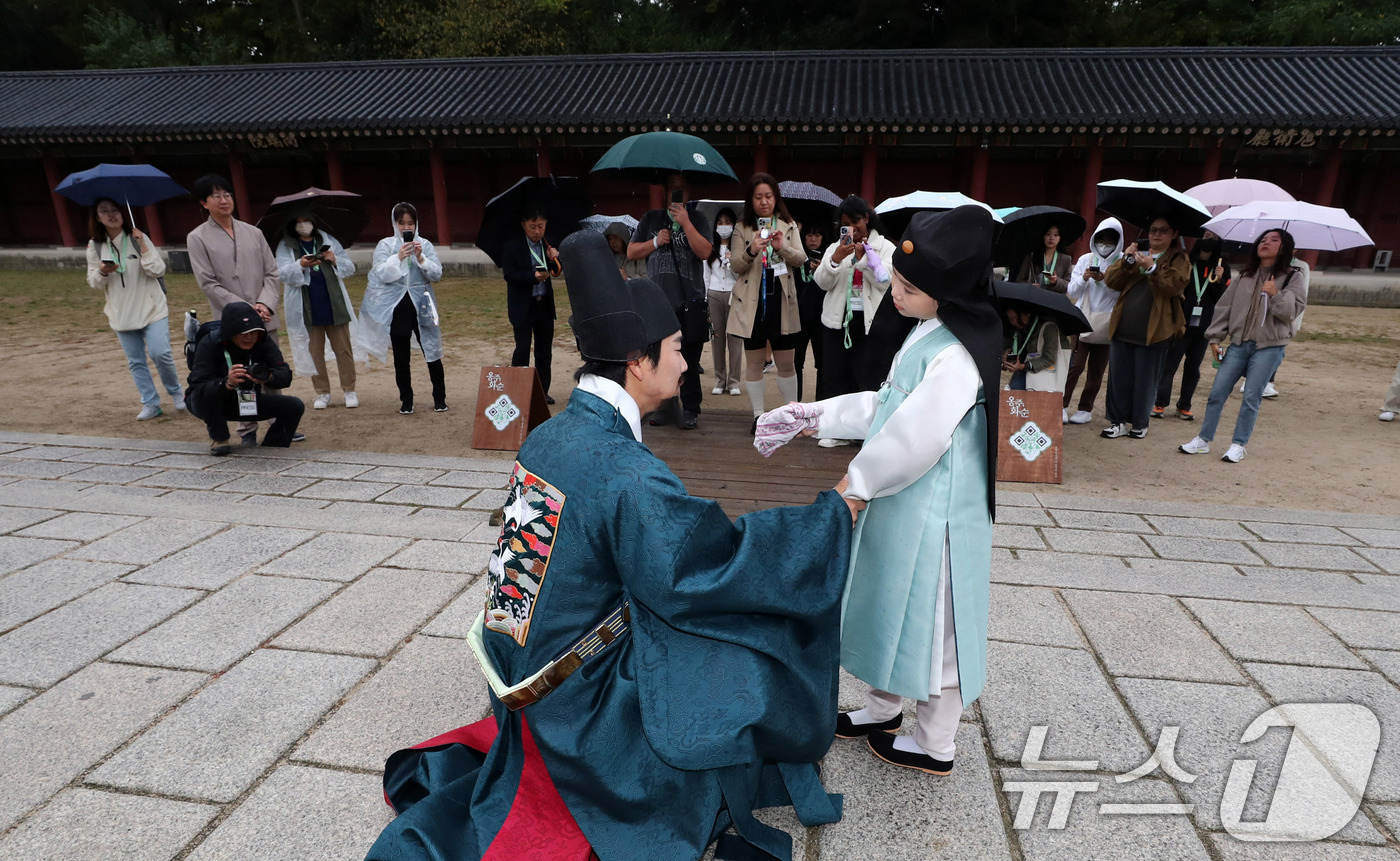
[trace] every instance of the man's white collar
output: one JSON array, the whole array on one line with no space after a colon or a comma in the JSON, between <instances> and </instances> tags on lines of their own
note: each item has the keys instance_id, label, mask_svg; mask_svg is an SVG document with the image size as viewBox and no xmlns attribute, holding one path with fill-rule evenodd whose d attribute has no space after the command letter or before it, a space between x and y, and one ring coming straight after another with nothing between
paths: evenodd
<instances>
[{"instance_id":1,"label":"man's white collar","mask_svg":"<svg viewBox=\"0 0 1400 861\"><path fill-rule=\"evenodd\" d=\"M642 439L641 426L641 417L638 405L622 386L612 381L596 375L586 374L578 382L576 388L589 393L609 403L617 409L630 426L633 436L639 443Z\"/></svg>"}]
</instances>

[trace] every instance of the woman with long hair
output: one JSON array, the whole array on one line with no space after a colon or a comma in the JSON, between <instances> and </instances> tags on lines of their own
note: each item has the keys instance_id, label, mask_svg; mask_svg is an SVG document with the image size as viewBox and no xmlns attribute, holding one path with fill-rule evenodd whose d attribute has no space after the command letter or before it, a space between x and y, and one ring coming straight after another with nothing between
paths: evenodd
<instances>
[{"instance_id":1,"label":"woman with long hair","mask_svg":"<svg viewBox=\"0 0 1400 861\"><path fill-rule=\"evenodd\" d=\"M145 421L162 415L160 396L147 363L147 355L155 363L159 376L177 411L185 411L186 405L171 350L167 300L160 280L165 270L165 263L158 250L141 231L134 228L126 209L110 198L98 198L89 215L89 242L87 246L87 281L91 288L105 290L104 311L121 344L142 405L136 420Z\"/></svg>"},{"instance_id":2,"label":"woman with long hair","mask_svg":"<svg viewBox=\"0 0 1400 861\"><path fill-rule=\"evenodd\" d=\"M715 377L714 395L739 395L742 370L743 340L728 332L727 321L735 279L731 266L729 243L736 221L735 213L726 206L716 214L714 230L711 241L712 249L703 269L703 275L712 329L711 348Z\"/></svg>"},{"instance_id":3,"label":"woman with long hair","mask_svg":"<svg viewBox=\"0 0 1400 861\"><path fill-rule=\"evenodd\" d=\"M1032 250L1022 262L1016 280L1021 283L1034 283L1054 292L1066 293L1074 264L1073 256L1059 249L1061 235L1060 228L1052 223L1045 231L1042 237L1041 248Z\"/></svg>"},{"instance_id":4,"label":"woman with long hair","mask_svg":"<svg viewBox=\"0 0 1400 861\"><path fill-rule=\"evenodd\" d=\"M1243 376L1246 384L1230 447L1221 459L1236 464L1244 458L1255 424L1264 387L1283 359L1285 348L1293 336L1292 322L1305 309L1308 274L1293 263L1294 239L1285 229L1265 230L1255 242L1249 263L1239 279L1227 286L1205 335L1219 368L1209 396L1206 413L1199 434L1179 449L1188 454L1208 453L1223 408L1236 382ZM1220 346L1228 338L1227 348Z\"/></svg>"},{"instance_id":5,"label":"woman with long hair","mask_svg":"<svg viewBox=\"0 0 1400 861\"><path fill-rule=\"evenodd\" d=\"M755 421L764 411L764 365L770 346L777 371L777 385L785 403L798 400L794 353L801 326L794 273L807 259L796 225L783 202L777 180L767 173L755 173L750 180L742 214L730 239L731 267L735 280L727 324L729 332L744 339L745 359L745 387L750 399Z\"/></svg>"}]
</instances>

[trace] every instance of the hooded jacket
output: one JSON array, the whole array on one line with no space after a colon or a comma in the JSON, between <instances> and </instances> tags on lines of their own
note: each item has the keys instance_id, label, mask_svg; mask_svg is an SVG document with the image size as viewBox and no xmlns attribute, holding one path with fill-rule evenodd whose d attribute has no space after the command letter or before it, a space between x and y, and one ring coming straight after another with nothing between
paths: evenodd
<instances>
[{"instance_id":1,"label":"hooded jacket","mask_svg":"<svg viewBox=\"0 0 1400 861\"><path fill-rule=\"evenodd\" d=\"M276 341L268 337L261 319L251 305L243 302L232 302L225 306L218 335L203 338L197 345L186 396L192 413L202 418L211 408L222 413L236 408L236 393L226 386L227 374L234 363L249 366L255 363L266 365L270 371L265 383L253 385L256 390L262 391L264 387L282 389L290 385L293 375L291 369L284 360ZM250 350L242 350L233 341L234 336L254 329L261 330L259 339Z\"/></svg>"},{"instance_id":2,"label":"hooded jacket","mask_svg":"<svg viewBox=\"0 0 1400 861\"><path fill-rule=\"evenodd\" d=\"M1105 271L1122 256L1124 243L1122 225L1116 217L1108 217L1101 221L1091 236L1091 246L1093 237L1106 230L1112 230L1118 235L1114 251L1107 257L1101 257L1093 250L1081 256L1075 264L1067 286L1067 296L1087 313L1111 312L1119 295L1106 287L1103 281L1087 278L1086 273L1090 266L1098 266L1101 272Z\"/></svg>"},{"instance_id":3,"label":"hooded jacket","mask_svg":"<svg viewBox=\"0 0 1400 861\"><path fill-rule=\"evenodd\" d=\"M416 308L419 326L418 341L427 362L440 361L443 355L439 315L432 283L442 279L443 268L432 243L415 229L415 240L422 244L423 263L419 264L415 257L400 261L397 256L404 243L391 214L391 234L376 245L360 311L360 323L365 349L382 362L387 362L390 348L389 334L395 309L406 293ZM415 214L415 225L421 225Z\"/></svg>"}]
</instances>

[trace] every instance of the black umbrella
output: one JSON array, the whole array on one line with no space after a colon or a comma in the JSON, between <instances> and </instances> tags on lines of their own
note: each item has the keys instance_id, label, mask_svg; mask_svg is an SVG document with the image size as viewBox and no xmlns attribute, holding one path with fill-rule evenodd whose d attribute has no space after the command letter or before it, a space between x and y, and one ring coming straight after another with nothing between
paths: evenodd
<instances>
[{"instance_id":1,"label":"black umbrella","mask_svg":"<svg viewBox=\"0 0 1400 861\"><path fill-rule=\"evenodd\" d=\"M1004 224L994 246L993 260L996 265L1007 267L1012 274L1027 255L1043 250L1043 236L1050 226L1058 226L1061 236L1058 248L1063 252L1083 235L1086 225L1084 218L1066 209L1052 206L1031 206L1018 209L1004 217Z\"/></svg>"},{"instance_id":2,"label":"black umbrella","mask_svg":"<svg viewBox=\"0 0 1400 861\"><path fill-rule=\"evenodd\" d=\"M1054 292L1035 285L1017 282L993 281L993 294L1004 307L1006 303L1017 303L1033 307L1035 313L1054 319L1063 335L1075 335L1091 331L1092 327L1082 311L1064 294Z\"/></svg>"},{"instance_id":3,"label":"black umbrella","mask_svg":"<svg viewBox=\"0 0 1400 861\"><path fill-rule=\"evenodd\" d=\"M286 225L297 218L311 217L321 229L330 234L348 248L370 222L362 196L354 193L310 187L299 192L275 198L257 224L274 250L284 237Z\"/></svg>"},{"instance_id":4,"label":"black umbrella","mask_svg":"<svg viewBox=\"0 0 1400 861\"><path fill-rule=\"evenodd\" d=\"M807 182L784 181L779 183L779 189L787 208L794 219L803 225L804 232L814 226L821 230L824 237L830 237L833 233L841 198L826 188Z\"/></svg>"},{"instance_id":5,"label":"black umbrella","mask_svg":"<svg viewBox=\"0 0 1400 861\"><path fill-rule=\"evenodd\" d=\"M486 205L476 243L497 265L501 265L501 255L507 243L521 232L521 218L528 208L539 208L547 219L545 239L551 245L557 247L567 235L579 229L579 222L590 215L593 207L581 180L574 177L551 177L525 177L516 182L511 188L490 200Z\"/></svg>"},{"instance_id":6,"label":"black umbrella","mask_svg":"<svg viewBox=\"0 0 1400 861\"><path fill-rule=\"evenodd\" d=\"M1164 216L1182 236L1201 237L1203 225L1211 218L1209 211L1198 201L1158 181L1146 182L1127 180L1110 180L1097 184L1097 208L1146 231L1152 219Z\"/></svg>"}]
</instances>

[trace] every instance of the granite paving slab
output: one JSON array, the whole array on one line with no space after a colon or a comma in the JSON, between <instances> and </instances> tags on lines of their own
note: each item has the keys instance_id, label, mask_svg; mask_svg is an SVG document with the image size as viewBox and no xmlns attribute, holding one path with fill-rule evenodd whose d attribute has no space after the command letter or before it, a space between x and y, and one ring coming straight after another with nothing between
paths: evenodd
<instances>
[{"instance_id":1,"label":"granite paving slab","mask_svg":"<svg viewBox=\"0 0 1400 861\"><path fill-rule=\"evenodd\" d=\"M1006 506L998 506L995 519L996 524L1013 525L1020 525L1036 527L1054 527L1055 523L1044 510L1038 507Z\"/></svg>"},{"instance_id":2,"label":"granite paving slab","mask_svg":"<svg viewBox=\"0 0 1400 861\"><path fill-rule=\"evenodd\" d=\"M123 743L200 685L207 677L202 674L101 663L94 663L0 719L0 773L5 775L5 791L0 794L0 830L6 829Z\"/></svg>"},{"instance_id":3,"label":"granite paving slab","mask_svg":"<svg viewBox=\"0 0 1400 861\"><path fill-rule=\"evenodd\" d=\"M384 482L392 484L413 484L417 485L426 484L443 476L445 472L441 470L404 467L395 467L380 466L371 469L357 476L355 480L363 480Z\"/></svg>"},{"instance_id":4,"label":"granite paving slab","mask_svg":"<svg viewBox=\"0 0 1400 861\"><path fill-rule=\"evenodd\" d=\"M1247 663L1245 669L1257 679L1268 694L1280 703L1344 702L1364 705L1376 715L1381 725L1381 740L1365 795L1375 801L1400 801L1400 735L1397 731L1397 723L1400 719L1400 691L1382 676L1373 672L1326 668L1301 667L1256 663Z\"/></svg>"},{"instance_id":5,"label":"granite paving slab","mask_svg":"<svg viewBox=\"0 0 1400 861\"><path fill-rule=\"evenodd\" d=\"M226 802L237 798L374 665L367 659L260 648L106 762L89 777L90 783L169 795Z\"/></svg>"},{"instance_id":6,"label":"granite paving slab","mask_svg":"<svg viewBox=\"0 0 1400 861\"><path fill-rule=\"evenodd\" d=\"M78 547L78 542L48 539L7 536L0 536L0 576L20 569Z\"/></svg>"},{"instance_id":7,"label":"granite paving slab","mask_svg":"<svg viewBox=\"0 0 1400 861\"><path fill-rule=\"evenodd\" d=\"M989 638L995 640L1083 649L1085 644L1070 616L1050 589L1021 587L993 583L991 590L989 617Z\"/></svg>"},{"instance_id":8,"label":"granite paving slab","mask_svg":"<svg viewBox=\"0 0 1400 861\"><path fill-rule=\"evenodd\" d=\"M394 484L353 480L340 480L329 479L321 481L299 492L295 495L306 498L368 502L394 488Z\"/></svg>"},{"instance_id":9,"label":"granite paving slab","mask_svg":"<svg viewBox=\"0 0 1400 861\"><path fill-rule=\"evenodd\" d=\"M1230 541L1202 538L1151 535L1144 538L1154 551L1164 558L1230 564L1257 565L1261 558L1250 552L1247 545Z\"/></svg>"},{"instance_id":10,"label":"granite paving slab","mask_svg":"<svg viewBox=\"0 0 1400 861\"><path fill-rule=\"evenodd\" d=\"M88 468L88 464L63 462L56 460L24 460L13 458L0 458L0 475L19 478L46 479L56 479Z\"/></svg>"},{"instance_id":11,"label":"granite paving slab","mask_svg":"<svg viewBox=\"0 0 1400 861\"><path fill-rule=\"evenodd\" d=\"M313 531L272 527L236 526L127 576L125 581L211 590L220 588L236 577L251 571L313 537Z\"/></svg>"},{"instance_id":12,"label":"granite paving slab","mask_svg":"<svg viewBox=\"0 0 1400 861\"><path fill-rule=\"evenodd\" d=\"M1064 597L1076 619L1112 675L1216 682L1240 684L1246 683L1232 663L1184 611L1176 600L1166 596L1100 592L1064 591Z\"/></svg>"},{"instance_id":13,"label":"granite paving slab","mask_svg":"<svg viewBox=\"0 0 1400 861\"><path fill-rule=\"evenodd\" d=\"M1346 547L1275 542L1250 542L1249 546L1271 565L1283 567L1322 570L1360 571L1373 572L1375 567Z\"/></svg>"},{"instance_id":14,"label":"granite paving slab","mask_svg":"<svg viewBox=\"0 0 1400 861\"><path fill-rule=\"evenodd\" d=\"M371 467L367 465L343 463L311 462L301 462L287 469L282 470L280 474L285 476L304 477L318 479L349 479L369 471Z\"/></svg>"},{"instance_id":15,"label":"granite paving slab","mask_svg":"<svg viewBox=\"0 0 1400 861\"><path fill-rule=\"evenodd\" d=\"M489 489L501 488L508 483L508 474L500 472L485 472L452 470L430 481L429 485Z\"/></svg>"},{"instance_id":16,"label":"granite paving slab","mask_svg":"<svg viewBox=\"0 0 1400 861\"><path fill-rule=\"evenodd\" d=\"M1349 545L1357 545L1363 542L1334 527L1321 525L1246 522L1242 525L1266 541L1314 544Z\"/></svg>"},{"instance_id":17,"label":"granite paving slab","mask_svg":"<svg viewBox=\"0 0 1400 861\"><path fill-rule=\"evenodd\" d=\"M475 494L475 490L446 487L434 487L414 485L405 485L394 488L376 499L377 502L448 508L456 508L460 506Z\"/></svg>"},{"instance_id":18,"label":"granite paving slab","mask_svg":"<svg viewBox=\"0 0 1400 861\"><path fill-rule=\"evenodd\" d=\"M1382 612L1319 607L1309 607L1308 612L1351 647L1400 650L1400 615Z\"/></svg>"},{"instance_id":19,"label":"granite paving slab","mask_svg":"<svg viewBox=\"0 0 1400 861\"><path fill-rule=\"evenodd\" d=\"M1110 532L1076 529L1041 529L1041 535L1053 551L1076 553L1088 553L1117 556L1154 556L1153 552L1136 533Z\"/></svg>"},{"instance_id":20,"label":"granite paving slab","mask_svg":"<svg viewBox=\"0 0 1400 861\"><path fill-rule=\"evenodd\" d=\"M149 498L159 496L166 492L163 489L136 485L112 485L100 484L92 485L82 484L77 489L80 499L89 500L100 497L105 500L139 498ZM70 480L65 478L60 480L66 483Z\"/></svg>"},{"instance_id":21,"label":"granite paving slab","mask_svg":"<svg viewBox=\"0 0 1400 861\"><path fill-rule=\"evenodd\" d=\"M1392 836L1400 838L1400 805L1373 804L1368 806L1374 815L1379 819Z\"/></svg>"},{"instance_id":22,"label":"granite paving slab","mask_svg":"<svg viewBox=\"0 0 1400 861\"><path fill-rule=\"evenodd\" d=\"M1369 545L1381 547L1400 548L1400 529L1377 529L1343 526L1343 531Z\"/></svg>"},{"instance_id":23,"label":"granite paving slab","mask_svg":"<svg viewBox=\"0 0 1400 861\"><path fill-rule=\"evenodd\" d=\"M1146 533L1151 533L1151 528L1144 519L1136 514L1062 509L1051 507L1050 514L1059 526L1066 528Z\"/></svg>"},{"instance_id":24,"label":"granite paving slab","mask_svg":"<svg viewBox=\"0 0 1400 861\"><path fill-rule=\"evenodd\" d=\"M956 737L957 751L953 772L943 779L891 766L875 758L863 739L837 740L823 761L822 774L827 791L844 794L842 821L816 829L821 858L872 861L894 859L963 861L967 859L1008 858L1010 853L985 749L976 724L961 724Z\"/></svg>"},{"instance_id":25,"label":"granite paving slab","mask_svg":"<svg viewBox=\"0 0 1400 861\"><path fill-rule=\"evenodd\" d=\"M15 533L20 536L87 541L98 539L119 529L139 523L143 518L134 516L101 514L81 512L65 514L57 518L40 523Z\"/></svg>"},{"instance_id":26,"label":"granite paving slab","mask_svg":"<svg viewBox=\"0 0 1400 861\"><path fill-rule=\"evenodd\" d=\"M219 492L280 495L289 496L312 484L316 479L279 475L252 475L241 477L219 487Z\"/></svg>"},{"instance_id":27,"label":"granite paving slab","mask_svg":"<svg viewBox=\"0 0 1400 861\"><path fill-rule=\"evenodd\" d=\"M1150 752L1093 658L1086 651L992 641L988 645L988 682L979 700L982 716L997 760L1019 763L1032 727L1046 726L1041 760L1099 761L1099 768L1127 772L1145 760Z\"/></svg>"},{"instance_id":28,"label":"granite paving slab","mask_svg":"<svg viewBox=\"0 0 1400 861\"><path fill-rule=\"evenodd\" d=\"M250 575L236 580L179 614L109 654L107 659L123 662L217 672L227 668L327 598L339 587L332 582Z\"/></svg>"},{"instance_id":29,"label":"granite paving slab","mask_svg":"<svg viewBox=\"0 0 1400 861\"><path fill-rule=\"evenodd\" d=\"M1361 655L1369 661L1396 685L1400 687L1400 652L1372 650L1361 650Z\"/></svg>"},{"instance_id":30,"label":"granite paving slab","mask_svg":"<svg viewBox=\"0 0 1400 861\"><path fill-rule=\"evenodd\" d=\"M392 820L392 810L383 801L381 780L378 775L349 773L324 769L289 765L280 767L188 857L188 861L336 861L361 861L382 829Z\"/></svg>"},{"instance_id":31,"label":"granite paving slab","mask_svg":"<svg viewBox=\"0 0 1400 861\"><path fill-rule=\"evenodd\" d=\"M227 458L216 457L208 455L180 454L164 454L142 462L144 466L171 469L201 470L211 466L225 462Z\"/></svg>"},{"instance_id":32,"label":"granite paving slab","mask_svg":"<svg viewBox=\"0 0 1400 861\"><path fill-rule=\"evenodd\" d=\"M462 508L475 509L486 511L494 510L504 506L509 492L505 489L489 489L480 491L463 504Z\"/></svg>"},{"instance_id":33,"label":"granite paving slab","mask_svg":"<svg viewBox=\"0 0 1400 861\"><path fill-rule=\"evenodd\" d=\"M61 558L44 561L0 579L0 633L51 610L78 596L109 582L132 570L131 566Z\"/></svg>"},{"instance_id":34,"label":"granite paving slab","mask_svg":"<svg viewBox=\"0 0 1400 861\"><path fill-rule=\"evenodd\" d=\"M54 610L0 636L0 682L39 687L51 685L202 597L199 593L188 590L126 584L117 582L102 586Z\"/></svg>"},{"instance_id":35,"label":"granite paving slab","mask_svg":"<svg viewBox=\"0 0 1400 861\"><path fill-rule=\"evenodd\" d=\"M1047 546L1035 528L1028 526L1006 525L998 523L994 525L993 536L993 546L1014 549L1044 550Z\"/></svg>"},{"instance_id":36,"label":"granite paving slab","mask_svg":"<svg viewBox=\"0 0 1400 861\"><path fill-rule=\"evenodd\" d=\"M154 475L162 470L156 467L116 466L112 465L96 465L87 467L63 477L68 479L109 484L124 484Z\"/></svg>"},{"instance_id":37,"label":"granite paving slab","mask_svg":"<svg viewBox=\"0 0 1400 861\"><path fill-rule=\"evenodd\" d=\"M0 717L18 706L35 694L34 689L16 687L0 686Z\"/></svg>"},{"instance_id":38,"label":"granite paving slab","mask_svg":"<svg viewBox=\"0 0 1400 861\"><path fill-rule=\"evenodd\" d=\"M1140 861L1146 857L1156 861L1207 861L1211 857L1186 815L1104 815L1100 805L1180 804L1179 798L1169 785L1155 779L1141 779L1121 785L1110 779L1099 779L1095 790L1075 793L1062 828L1052 828L1053 794L1041 795L1028 827L1015 830L1025 861ZM1004 785L1041 781L1093 783L1095 777L1078 772L1059 773L1005 768L1000 774ZM1008 785L1007 796L1015 816L1025 793L1011 791Z\"/></svg>"},{"instance_id":39,"label":"granite paving slab","mask_svg":"<svg viewBox=\"0 0 1400 861\"><path fill-rule=\"evenodd\" d=\"M218 522L195 520L181 520L170 518L153 518L107 536L83 547L71 555L92 560L147 565L167 555L190 545L223 529L226 525Z\"/></svg>"},{"instance_id":40,"label":"granite paving slab","mask_svg":"<svg viewBox=\"0 0 1400 861\"><path fill-rule=\"evenodd\" d=\"M27 504L40 505L52 508L63 508L64 506L50 503L51 494L57 493L66 497L90 486L84 483L64 481L60 478L49 479L43 478L7 478L6 499L21 500Z\"/></svg>"},{"instance_id":41,"label":"granite paving slab","mask_svg":"<svg viewBox=\"0 0 1400 861\"><path fill-rule=\"evenodd\" d=\"M1163 535L1183 537L1220 539L1224 540L1245 541L1251 540L1256 537L1236 522L1224 520L1217 520L1200 517L1175 517L1160 515L1146 515L1147 522Z\"/></svg>"},{"instance_id":42,"label":"granite paving slab","mask_svg":"<svg viewBox=\"0 0 1400 861\"><path fill-rule=\"evenodd\" d=\"M368 520L381 521L387 518L406 518L416 510L412 505L400 505L351 501L333 501L328 504L324 510L329 514L339 517L348 518L360 518Z\"/></svg>"},{"instance_id":43,"label":"granite paving slab","mask_svg":"<svg viewBox=\"0 0 1400 861\"><path fill-rule=\"evenodd\" d=\"M88 449L80 447L57 445L38 445L21 451L12 453L15 456L30 460L56 460L86 453Z\"/></svg>"},{"instance_id":44,"label":"granite paving slab","mask_svg":"<svg viewBox=\"0 0 1400 861\"><path fill-rule=\"evenodd\" d=\"M482 573L490 554L494 548L486 545L432 540L418 540L383 563L389 567L444 571L472 574Z\"/></svg>"},{"instance_id":45,"label":"granite paving slab","mask_svg":"<svg viewBox=\"0 0 1400 861\"><path fill-rule=\"evenodd\" d=\"M1336 638L1299 607L1197 599L1184 599L1184 603L1230 654L1239 660L1363 669L1365 665Z\"/></svg>"},{"instance_id":46,"label":"granite paving slab","mask_svg":"<svg viewBox=\"0 0 1400 861\"><path fill-rule=\"evenodd\" d=\"M1388 847L1368 846L1324 842L1318 843L1245 843L1227 834L1211 834L1209 840L1221 861L1400 861L1400 852Z\"/></svg>"},{"instance_id":47,"label":"granite paving slab","mask_svg":"<svg viewBox=\"0 0 1400 861\"><path fill-rule=\"evenodd\" d=\"M365 682L293 753L291 759L373 771L381 770L389 754L488 716L491 711L487 684L468 647L456 640L420 636L414 638L377 673Z\"/></svg>"},{"instance_id":48,"label":"granite paving slab","mask_svg":"<svg viewBox=\"0 0 1400 861\"><path fill-rule=\"evenodd\" d=\"M222 506L236 504L244 498L243 494L226 493L222 490L214 491L174 489L164 492L161 496L163 501L192 509L203 507L207 509L216 509ZM127 487L122 489L129 490L138 488Z\"/></svg>"},{"instance_id":49,"label":"granite paving slab","mask_svg":"<svg viewBox=\"0 0 1400 861\"><path fill-rule=\"evenodd\" d=\"M338 532L321 534L283 555L268 562L259 569L261 573L285 576L347 582L355 579L380 563L408 544L410 539L391 536L364 535Z\"/></svg>"},{"instance_id":50,"label":"granite paving slab","mask_svg":"<svg viewBox=\"0 0 1400 861\"><path fill-rule=\"evenodd\" d=\"M384 657L405 638L440 610L467 585L469 579L461 574L376 568L364 575L277 638L273 645L282 648Z\"/></svg>"},{"instance_id":51,"label":"granite paving slab","mask_svg":"<svg viewBox=\"0 0 1400 861\"><path fill-rule=\"evenodd\" d=\"M176 857L220 811L214 806L79 788L63 791L47 805L0 841L0 859L31 861L167 861Z\"/></svg>"},{"instance_id":52,"label":"granite paving slab","mask_svg":"<svg viewBox=\"0 0 1400 861\"><path fill-rule=\"evenodd\" d=\"M432 636L465 639L474 620L484 607L488 586L488 578L479 577L457 597L450 603L427 625L422 630L422 634Z\"/></svg>"},{"instance_id":53,"label":"granite paving slab","mask_svg":"<svg viewBox=\"0 0 1400 861\"><path fill-rule=\"evenodd\" d=\"M63 460L71 462L128 466L141 463L159 456L155 453L148 451L125 449L98 449L84 449L81 454L71 455Z\"/></svg>"},{"instance_id":54,"label":"granite paving slab","mask_svg":"<svg viewBox=\"0 0 1400 861\"><path fill-rule=\"evenodd\" d=\"M1388 574L1400 574L1400 549L1361 547L1355 547L1354 551Z\"/></svg>"},{"instance_id":55,"label":"granite paving slab","mask_svg":"<svg viewBox=\"0 0 1400 861\"><path fill-rule=\"evenodd\" d=\"M1267 816L1290 739L1288 732L1269 732L1253 742L1241 744L1241 737L1253 721L1272 706L1253 688L1143 679L1122 679L1117 685L1154 746L1163 738L1163 728L1176 727L1178 733L1173 752L1176 765L1197 779L1191 782L1173 781L1176 788L1195 808L1191 818L1199 827L1213 831L1223 830L1220 810L1226 784L1235 760L1255 760L1254 778L1242 817L1246 821L1263 821ZM1385 838L1371 825L1365 814L1359 814L1336 838L1369 843L1385 843ZM1160 770L1153 776L1165 779Z\"/></svg>"},{"instance_id":56,"label":"granite paving slab","mask_svg":"<svg viewBox=\"0 0 1400 861\"><path fill-rule=\"evenodd\" d=\"M268 475L278 473L290 465L287 460L269 458L252 455L245 455L239 452L239 446L234 446L235 455L231 457L219 458L205 468L212 470L249 474L263 474Z\"/></svg>"},{"instance_id":57,"label":"granite paving slab","mask_svg":"<svg viewBox=\"0 0 1400 861\"><path fill-rule=\"evenodd\" d=\"M46 509L19 507L0 506L0 533L7 533L27 527L61 515L61 512Z\"/></svg>"},{"instance_id":58,"label":"granite paving slab","mask_svg":"<svg viewBox=\"0 0 1400 861\"><path fill-rule=\"evenodd\" d=\"M327 500L319 500L280 496L253 495L237 501L237 505L247 507L254 507L260 510L294 509L305 510L315 510L324 509L333 503Z\"/></svg>"}]
</instances>

